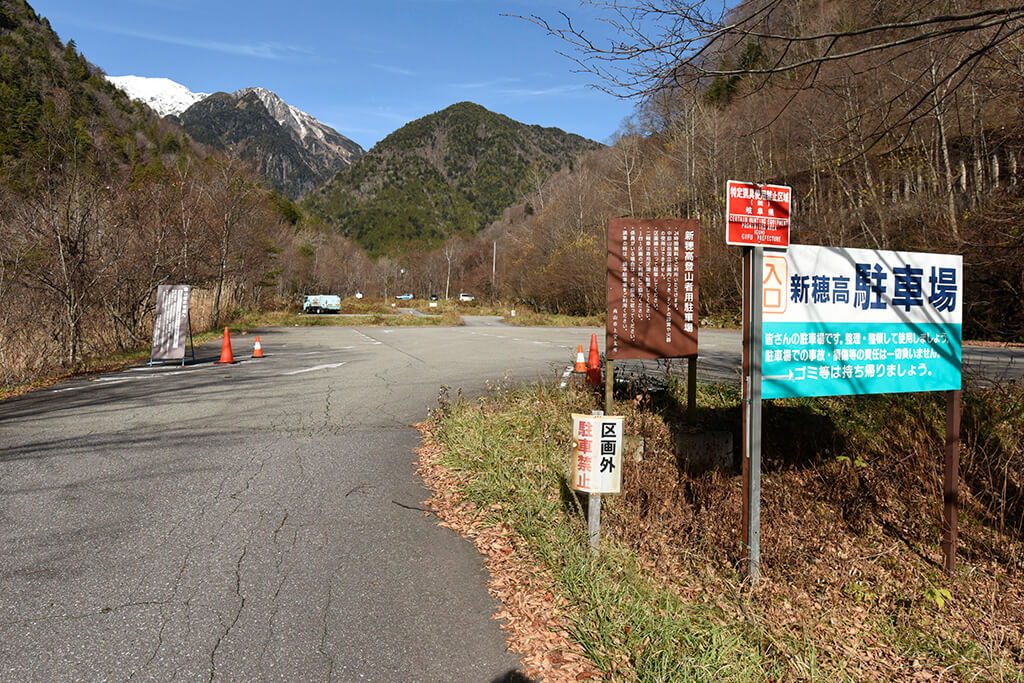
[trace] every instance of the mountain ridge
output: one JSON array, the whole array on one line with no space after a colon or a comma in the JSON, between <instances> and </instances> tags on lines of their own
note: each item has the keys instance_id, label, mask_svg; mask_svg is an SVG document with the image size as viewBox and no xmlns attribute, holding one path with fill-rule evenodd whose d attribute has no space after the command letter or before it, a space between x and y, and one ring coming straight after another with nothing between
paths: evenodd
<instances>
[{"instance_id":1,"label":"mountain ridge","mask_svg":"<svg viewBox=\"0 0 1024 683\"><path fill-rule=\"evenodd\" d=\"M359 145L304 111L286 102L274 92L262 87L248 87L231 92L193 93L185 86L165 78L123 76L107 78L126 92L132 99L141 100L164 117L177 123L195 140L211 147L224 151L253 165L274 189L290 199L295 199L322 183L365 152Z\"/></svg>"},{"instance_id":2,"label":"mountain ridge","mask_svg":"<svg viewBox=\"0 0 1024 683\"><path fill-rule=\"evenodd\" d=\"M597 143L559 129L525 124L471 102L460 102L409 123L388 135L355 163L337 173L331 180L304 199L305 208L374 255L433 247L454 235L473 235L524 196L530 187L566 166L571 166L579 154L602 147Z\"/></svg>"}]
</instances>

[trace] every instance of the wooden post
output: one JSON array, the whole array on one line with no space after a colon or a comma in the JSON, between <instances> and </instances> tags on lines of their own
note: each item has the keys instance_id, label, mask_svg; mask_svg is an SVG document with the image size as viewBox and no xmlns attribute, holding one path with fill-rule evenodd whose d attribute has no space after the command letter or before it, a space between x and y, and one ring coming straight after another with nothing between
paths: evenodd
<instances>
[{"instance_id":1,"label":"wooden post","mask_svg":"<svg viewBox=\"0 0 1024 683\"><path fill-rule=\"evenodd\" d=\"M605 386L605 414L609 415L613 414L613 407L614 399L613 395L614 385L614 361L607 358L607 351L606 353Z\"/></svg>"},{"instance_id":2,"label":"wooden post","mask_svg":"<svg viewBox=\"0 0 1024 683\"><path fill-rule=\"evenodd\" d=\"M945 571L951 575L955 570L958 539L958 504L961 404L961 390L947 391L947 421L943 494L943 532L942 547Z\"/></svg>"},{"instance_id":3,"label":"wooden post","mask_svg":"<svg viewBox=\"0 0 1024 683\"><path fill-rule=\"evenodd\" d=\"M692 425L696 423L697 419L696 390L697 392L697 356L695 355L688 358L687 383L687 416L688 422Z\"/></svg>"}]
</instances>

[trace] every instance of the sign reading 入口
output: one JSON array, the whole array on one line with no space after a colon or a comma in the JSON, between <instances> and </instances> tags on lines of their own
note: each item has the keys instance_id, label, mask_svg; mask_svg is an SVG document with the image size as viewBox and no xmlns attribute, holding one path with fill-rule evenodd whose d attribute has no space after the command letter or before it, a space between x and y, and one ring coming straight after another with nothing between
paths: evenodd
<instances>
[{"instance_id":1,"label":"sign reading \u5165\u53e3","mask_svg":"<svg viewBox=\"0 0 1024 683\"><path fill-rule=\"evenodd\" d=\"M621 489L621 459L624 416L597 416L573 414L572 443L570 471L572 489L587 493L619 493Z\"/></svg>"},{"instance_id":2,"label":"sign reading \u5165\u53e3","mask_svg":"<svg viewBox=\"0 0 1024 683\"><path fill-rule=\"evenodd\" d=\"M955 255L791 245L787 253L766 251L763 258L762 398L956 390L961 388L961 337L964 288L962 257Z\"/></svg>"},{"instance_id":3,"label":"sign reading \u5165\u53e3","mask_svg":"<svg viewBox=\"0 0 1024 683\"><path fill-rule=\"evenodd\" d=\"M627 219L609 220L608 244L606 354L607 359L644 359L689 357L697 355L698 269L697 247L699 222L690 220L660 219Z\"/></svg>"},{"instance_id":4,"label":"sign reading \u5165\u53e3","mask_svg":"<svg viewBox=\"0 0 1024 683\"><path fill-rule=\"evenodd\" d=\"M777 248L786 248L789 244L791 193L791 188L786 186L766 185L731 180L727 181L726 206L727 222L726 245L757 246Z\"/></svg>"},{"instance_id":5,"label":"sign reading \u5165\u53e3","mask_svg":"<svg viewBox=\"0 0 1024 683\"><path fill-rule=\"evenodd\" d=\"M183 360L188 339L190 285L159 285L157 289L151 360Z\"/></svg>"}]
</instances>

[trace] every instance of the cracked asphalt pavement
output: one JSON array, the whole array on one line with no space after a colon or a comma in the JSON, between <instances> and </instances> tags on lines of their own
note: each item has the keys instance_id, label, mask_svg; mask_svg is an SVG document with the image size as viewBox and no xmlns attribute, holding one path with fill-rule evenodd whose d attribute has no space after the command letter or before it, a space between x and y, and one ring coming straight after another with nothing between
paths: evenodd
<instances>
[{"instance_id":1,"label":"cracked asphalt pavement","mask_svg":"<svg viewBox=\"0 0 1024 683\"><path fill-rule=\"evenodd\" d=\"M14 681L174 680L387 681L499 681L518 669L518 657L506 650L478 551L421 510L428 493L414 470L420 434L410 425L427 417L442 384L475 396L508 373L518 381L555 380L591 331L517 329L484 318L462 328L274 328L232 337L236 365L218 365L220 342L200 348L198 361L182 366L142 367L70 381L0 403L0 679ZM257 332L266 358L249 359Z\"/></svg>"},{"instance_id":2,"label":"cracked asphalt pavement","mask_svg":"<svg viewBox=\"0 0 1024 683\"><path fill-rule=\"evenodd\" d=\"M478 551L421 510L428 493L414 470L420 435L411 425L425 418L443 385L472 397L503 378L556 382L595 329L511 328L492 318L469 319L463 328L277 328L258 330L266 358L249 359L255 334L232 336L236 365L216 365L220 342L200 347L198 361L180 366L143 367L73 380L0 403L0 679L13 681L177 680L290 681L503 681L518 669L518 658L506 649ZM738 332L702 330L701 379L735 380L739 356Z\"/></svg>"}]
</instances>

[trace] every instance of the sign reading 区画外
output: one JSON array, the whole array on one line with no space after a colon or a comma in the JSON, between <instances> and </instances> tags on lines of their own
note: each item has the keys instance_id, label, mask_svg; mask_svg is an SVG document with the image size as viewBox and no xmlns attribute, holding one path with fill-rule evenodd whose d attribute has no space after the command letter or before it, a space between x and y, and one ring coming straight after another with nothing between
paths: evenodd
<instances>
[{"instance_id":1,"label":"sign reading \u533a\u753b\u5916","mask_svg":"<svg viewBox=\"0 0 1024 683\"><path fill-rule=\"evenodd\" d=\"M786 253L765 251L763 262L762 398L956 390L961 388L961 337L964 288L962 256L953 255L791 245Z\"/></svg>"},{"instance_id":2,"label":"sign reading \u533a\u753b\u5916","mask_svg":"<svg viewBox=\"0 0 1024 683\"><path fill-rule=\"evenodd\" d=\"M621 488L621 457L624 420L623 416L597 416L573 414L573 440L570 458L570 480L573 489L587 493L619 493Z\"/></svg>"}]
</instances>

